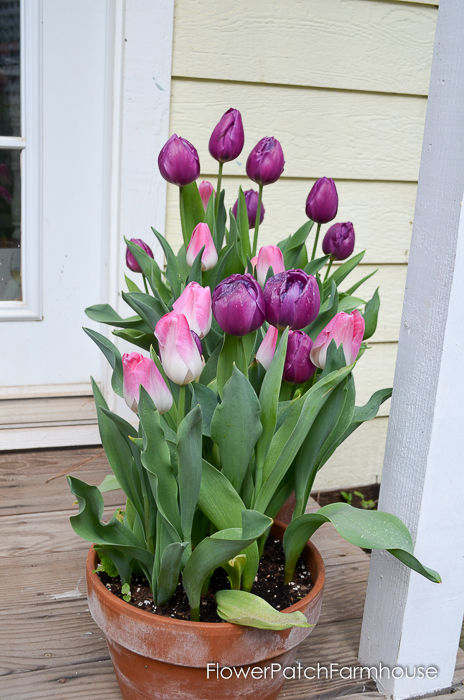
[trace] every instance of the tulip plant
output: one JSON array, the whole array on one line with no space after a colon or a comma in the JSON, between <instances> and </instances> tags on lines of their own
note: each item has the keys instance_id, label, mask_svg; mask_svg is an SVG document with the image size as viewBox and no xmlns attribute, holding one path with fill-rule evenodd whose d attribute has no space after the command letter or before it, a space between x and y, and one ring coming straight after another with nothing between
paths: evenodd
<instances>
[{"instance_id":1,"label":"tulip plant","mask_svg":"<svg viewBox=\"0 0 464 700\"><path fill-rule=\"evenodd\" d=\"M264 138L252 149L246 164L247 174L260 188L240 192L227 220L221 179L224 164L238 157L243 147L244 133L240 112L230 108L213 130L208 149L219 164L217 189L209 182L195 183L201 169L196 148L186 140L173 134L161 151L158 162L162 177L179 186L183 244L177 255L159 232L152 230L166 257L166 267L160 267L147 243L137 238L127 240L127 267L140 275L142 287L126 276L127 288L121 296L134 313L125 319L105 303L86 309L89 319L113 326L113 334L138 349L123 355L105 335L85 328L112 366L112 388L134 412L134 425L110 410L97 385L93 384L100 434L112 472L98 488L67 477L81 509L70 519L77 534L95 543L102 562L109 561L129 587L133 573L145 574L157 605L168 601L181 582L189 601L193 620L199 619L200 598L216 568L225 568L232 589L218 593L218 613L226 620L238 621L246 608L246 624L278 629L307 623L301 614L277 613L250 592L272 520L292 492L296 495L295 511L284 537L286 581L291 581L296 563L306 541L323 522L331 522L345 539L363 547L385 549L415 571L436 583L440 576L414 558L411 537L405 525L392 514L356 509L346 503L330 504L313 513L304 513L315 477L341 443L364 422L375 417L381 403L391 396L391 389L377 390L365 405L356 407L353 371L376 327L379 304L378 290L368 302L355 293L370 275L340 289L363 259L364 251L352 256L355 236L352 223L334 223L324 235L322 255L317 256L320 227L335 219L339 198L333 180L321 177L312 188L306 202L307 221L277 245L258 247L258 230L264 216L263 189L279 178L285 165L282 149L276 138ZM120 487L125 495L125 507L104 523L102 491ZM309 257L306 243L316 227Z\"/></svg>"}]
</instances>

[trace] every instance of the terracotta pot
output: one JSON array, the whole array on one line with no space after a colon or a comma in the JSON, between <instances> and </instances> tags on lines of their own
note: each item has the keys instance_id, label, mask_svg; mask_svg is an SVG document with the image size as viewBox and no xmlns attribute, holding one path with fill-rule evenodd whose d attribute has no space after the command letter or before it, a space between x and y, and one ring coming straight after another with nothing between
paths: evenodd
<instances>
[{"instance_id":1,"label":"terracotta pot","mask_svg":"<svg viewBox=\"0 0 464 700\"><path fill-rule=\"evenodd\" d=\"M306 638L313 628L296 628L280 631L270 631L224 623L192 622L165 617L141 610L123 601L109 591L94 572L98 562L97 555L92 546L88 554L86 571L89 607L92 617L105 635L121 691L125 700L188 700L225 700L234 698L249 698L260 700L276 698L284 681L282 673L271 674L272 664L291 665L295 657L297 645ZM309 594L287 609L287 612L302 611L310 623L316 624L320 614L325 574L323 561L317 549L308 541L303 554L313 578L313 587ZM280 523L274 523L271 533L282 538L285 526Z\"/></svg>"}]
</instances>

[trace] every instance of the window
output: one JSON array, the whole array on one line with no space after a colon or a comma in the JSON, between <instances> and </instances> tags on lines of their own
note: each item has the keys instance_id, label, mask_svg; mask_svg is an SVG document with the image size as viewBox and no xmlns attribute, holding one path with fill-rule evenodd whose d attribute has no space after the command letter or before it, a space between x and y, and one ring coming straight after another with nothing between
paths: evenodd
<instances>
[{"instance_id":1,"label":"window","mask_svg":"<svg viewBox=\"0 0 464 700\"><path fill-rule=\"evenodd\" d=\"M41 317L40 280L40 204L39 188L40 102L39 78L40 74L40 0L0 0L0 320L35 320Z\"/></svg>"}]
</instances>

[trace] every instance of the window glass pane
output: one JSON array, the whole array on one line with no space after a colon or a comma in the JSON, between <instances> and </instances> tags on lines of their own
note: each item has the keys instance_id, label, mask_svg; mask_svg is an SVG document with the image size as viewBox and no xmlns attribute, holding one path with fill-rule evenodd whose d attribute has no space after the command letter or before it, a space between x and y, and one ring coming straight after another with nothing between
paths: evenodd
<instances>
[{"instance_id":1,"label":"window glass pane","mask_svg":"<svg viewBox=\"0 0 464 700\"><path fill-rule=\"evenodd\" d=\"M20 150L0 150L0 301L11 300L21 300L22 296L21 283L21 210Z\"/></svg>"},{"instance_id":2,"label":"window glass pane","mask_svg":"<svg viewBox=\"0 0 464 700\"><path fill-rule=\"evenodd\" d=\"M0 0L0 136L21 136L20 99L20 0Z\"/></svg>"}]
</instances>

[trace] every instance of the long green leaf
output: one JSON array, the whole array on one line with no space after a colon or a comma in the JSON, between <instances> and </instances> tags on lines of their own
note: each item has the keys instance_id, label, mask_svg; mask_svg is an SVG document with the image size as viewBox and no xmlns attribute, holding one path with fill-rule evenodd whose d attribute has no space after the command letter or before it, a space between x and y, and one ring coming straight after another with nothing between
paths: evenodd
<instances>
[{"instance_id":1,"label":"long green leaf","mask_svg":"<svg viewBox=\"0 0 464 700\"><path fill-rule=\"evenodd\" d=\"M303 613L298 611L290 613L279 612L262 598L246 591L238 590L221 590L216 593L217 611L219 616L227 622L261 629L274 630L282 630L294 627L313 627L313 624L308 623Z\"/></svg>"},{"instance_id":2,"label":"long green leaf","mask_svg":"<svg viewBox=\"0 0 464 700\"><path fill-rule=\"evenodd\" d=\"M360 547L372 549L385 549L412 569L431 581L436 582L441 582L440 576L437 572L422 565L413 555L413 545L411 536L406 526L397 516L389 513L359 509L353 507L345 503L332 503L313 513L302 515L291 522L285 533L283 541L286 559L286 581L291 580L297 560L307 541L324 522L331 522L339 534L350 543Z\"/></svg>"},{"instance_id":3,"label":"long green leaf","mask_svg":"<svg viewBox=\"0 0 464 700\"><path fill-rule=\"evenodd\" d=\"M200 195L198 189L197 183L195 182L179 188L181 225L185 248L188 246L193 230L198 223L205 221L205 213Z\"/></svg>"},{"instance_id":4,"label":"long green leaf","mask_svg":"<svg viewBox=\"0 0 464 700\"><path fill-rule=\"evenodd\" d=\"M265 375L260 390L259 399L261 406L261 414L260 418L263 427L263 431L257 443L256 450L257 473L261 474L265 459L276 425L279 397L286 354L288 338L288 329L286 329L283 334L276 349L272 362ZM257 488L260 489L262 478L258 478Z\"/></svg>"},{"instance_id":5,"label":"long green leaf","mask_svg":"<svg viewBox=\"0 0 464 700\"><path fill-rule=\"evenodd\" d=\"M122 292L121 294L124 301L140 315L145 322L149 331L153 332L158 321L168 310L167 306L160 299L145 293L136 293Z\"/></svg>"},{"instance_id":6,"label":"long green leaf","mask_svg":"<svg viewBox=\"0 0 464 700\"><path fill-rule=\"evenodd\" d=\"M364 257L366 251L364 250L355 256L347 260L341 265L336 268L331 276L323 283L324 294L326 289L330 288L332 281L336 283L337 288L350 273L354 270Z\"/></svg>"},{"instance_id":7,"label":"long green leaf","mask_svg":"<svg viewBox=\"0 0 464 700\"><path fill-rule=\"evenodd\" d=\"M380 299L378 291L378 287L373 296L366 305L365 310L363 316L364 316L365 324L364 340L368 339L374 334L377 327L377 323L379 310L380 306Z\"/></svg>"},{"instance_id":8,"label":"long green leaf","mask_svg":"<svg viewBox=\"0 0 464 700\"><path fill-rule=\"evenodd\" d=\"M76 497L79 505L79 514L69 518L75 532L82 538L101 546L113 546L124 549L140 562L147 568L151 568L153 556L144 548L144 544L126 527L114 517L107 523L102 522L104 504L102 495L97 487L89 485L74 477L68 476L67 480L71 491Z\"/></svg>"},{"instance_id":9,"label":"long green leaf","mask_svg":"<svg viewBox=\"0 0 464 700\"><path fill-rule=\"evenodd\" d=\"M190 543L193 518L197 505L202 475L202 417L200 405L196 405L184 418L178 428L177 446L178 458L178 480L181 526L184 540Z\"/></svg>"},{"instance_id":10,"label":"long green leaf","mask_svg":"<svg viewBox=\"0 0 464 700\"><path fill-rule=\"evenodd\" d=\"M145 330L145 325L140 316L134 316L124 319L108 304L98 304L86 308L85 311L86 315L92 320L97 322L122 328L135 328L139 330Z\"/></svg>"},{"instance_id":11,"label":"long green leaf","mask_svg":"<svg viewBox=\"0 0 464 700\"><path fill-rule=\"evenodd\" d=\"M183 554L187 545L187 542L174 542L165 547L162 553L158 576L157 587L157 602L160 606L165 603L171 598L175 591L178 584Z\"/></svg>"},{"instance_id":12,"label":"long green leaf","mask_svg":"<svg viewBox=\"0 0 464 700\"><path fill-rule=\"evenodd\" d=\"M196 382L192 384L194 395L192 401L192 406L197 404L201 407L202 421L202 428L203 434L209 437L211 436L211 420L218 403L218 398L216 393L203 384Z\"/></svg>"},{"instance_id":13,"label":"long green leaf","mask_svg":"<svg viewBox=\"0 0 464 700\"><path fill-rule=\"evenodd\" d=\"M138 408L143 440L143 450L141 454L142 463L145 469L157 479L156 495L158 508L162 511L166 519L176 531L181 539L181 523L178 505L178 490L177 481L171 465L170 453L160 421L160 416L151 398L142 386L140 392L140 398Z\"/></svg>"},{"instance_id":14,"label":"long green leaf","mask_svg":"<svg viewBox=\"0 0 464 700\"><path fill-rule=\"evenodd\" d=\"M112 342L104 336L96 331L84 327L83 329L88 336L97 344L105 356L113 370L111 381L112 388L119 396L123 397L123 375L122 360L120 352Z\"/></svg>"},{"instance_id":15,"label":"long green leaf","mask_svg":"<svg viewBox=\"0 0 464 700\"><path fill-rule=\"evenodd\" d=\"M246 511L246 506L239 495L225 475L203 459L203 471L198 506L216 528L223 530L230 528L239 527L242 521L242 512ZM242 575L242 587L246 590L251 590L259 563L259 551L255 541L245 551L247 559Z\"/></svg>"},{"instance_id":16,"label":"long green leaf","mask_svg":"<svg viewBox=\"0 0 464 700\"><path fill-rule=\"evenodd\" d=\"M177 298L181 292L181 281L179 273L177 258L168 242L164 236L152 227L152 230L161 246L165 255L167 263L166 266L166 276L170 286L174 298Z\"/></svg>"},{"instance_id":17,"label":"long green leaf","mask_svg":"<svg viewBox=\"0 0 464 700\"><path fill-rule=\"evenodd\" d=\"M333 389L352 371L352 365L338 370L319 380L303 397L302 409L295 426L288 437L284 429L285 422L281 427L272 440L264 467L264 474L269 474L257 496L254 507L261 512L265 511L279 485L287 472L311 427L319 411L322 407Z\"/></svg>"},{"instance_id":18,"label":"long green leaf","mask_svg":"<svg viewBox=\"0 0 464 700\"><path fill-rule=\"evenodd\" d=\"M134 256L154 293L159 295L162 300L167 303L172 296L171 292L163 281L161 271L156 261L145 252L145 250L136 244L125 238L125 241L128 248ZM129 291L142 291L139 289L129 289Z\"/></svg>"},{"instance_id":19,"label":"long green leaf","mask_svg":"<svg viewBox=\"0 0 464 700\"><path fill-rule=\"evenodd\" d=\"M218 404L213 415L211 423L211 437L218 446L221 459L222 471L239 493L257 441L263 430L260 419L261 406L252 386L246 377L234 366L231 377L224 386L222 403Z\"/></svg>"},{"instance_id":20,"label":"long green leaf","mask_svg":"<svg viewBox=\"0 0 464 700\"><path fill-rule=\"evenodd\" d=\"M199 615L200 597L206 579L211 575L214 570L234 557L263 535L271 526L272 520L261 513L245 509L242 514L242 528L233 528L217 532L201 541L193 551L185 567L182 578L184 588L188 597L193 619L198 619Z\"/></svg>"}]
</instances>

